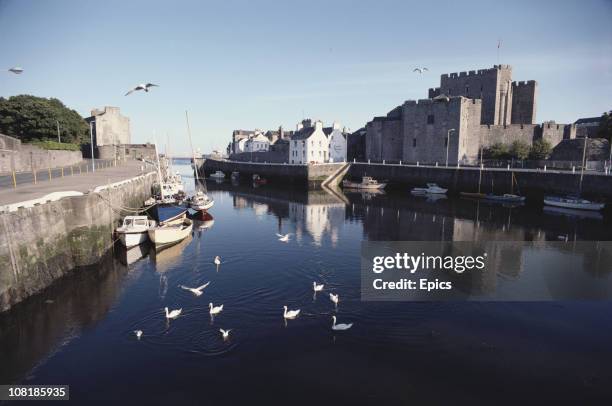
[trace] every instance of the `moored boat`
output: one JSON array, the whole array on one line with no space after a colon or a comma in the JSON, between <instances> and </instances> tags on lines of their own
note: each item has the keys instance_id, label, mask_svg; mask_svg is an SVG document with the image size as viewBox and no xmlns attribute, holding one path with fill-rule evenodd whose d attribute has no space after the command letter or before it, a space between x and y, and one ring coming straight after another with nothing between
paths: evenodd
<instances>
[{"instance_id":1,"label":"moored boat","mask_svg":"<svg viewBox=\"0 0 612 406\"><path fill-rule=\"evenodd\" d=\"M527 197L517 195L515 194L506 194L500 195L490 194L486 194L488 195L484 195L484 199L494 201L505 202L516 203L520 203L525 201Z\"/></svg>"},{"instance_id":2,"label":"moored boat","mask_svg":"<svg viewBox=\"0 0 612 406\"><path fill-rule=\"evenodd\" d=\"M436 183L427 183L426 186L428 187L420 188L413 188L411 192L411 193L416 194L445 194L447 193L447 189L439 187Z\"/></svg>"},{"instance_id":3,"label":"moored boat","mask_svg":"<svg viewBox=\"0 0 612 406\"><path fill-rule=\"evenodd\" d=\"M207 210L211 208L214 204L214 200L205 193L201 191L197 191L191 198L189 202L190 207L195 210L200 211Z\"/></svg>"},{"instance_id":4,"label":"moored boat","mask_svg":"<svg viewBox=\"0 0 612 406\"><path fill-rule=\"evenodd\" d=\"M368 176L364 176L360 183L347 180L343 180L342 184L344 188L353 189L374 189L372 190L384 189L387 183L380 183L376 180Z\"/></svg>"},{"instance_id":5,"label":"moored boat","mask_svg":"<svg viewBox=\"0 0 612 406\"><path fill-rule=\"evenodd\" d=\"M544 199L544 204L551 206L572 209L586 210L593 211L598 211L603 209L605 205L604 203L593 202L589 200L578 197L572 196L563 197L557 196L546 196Z\"/></svg>"},{"instance_id":6,"label":"moored boat","mask_svg":"<svg viewBox=\"0 0 612 406\"><path fill-rule=\"evenodd\" d=\"M221 171L218 170L209 176L210 178L223 179L225 178L225 174Z\"/></svg>"},{"instance_id":7,"label":"moored boat","mask_svg":"<svg viewBox=\"0 0 612 406\"><path fill-rule=\"evenodd\" d=\"M148 229L148 235L150 239L155 246L156 249L164 248L177 243L183 240L190 235L193 227L193 222L185 217L182 222L161 224L157 226Z\"/></svg>"},{"instance_id":8,"label":"moored boat","mask_svg":"<svg viewBox=\"0 0 612 406\"><path fill-rule=\"evenodd\" d=\"M127 248L133 247L144 243L148 238L148 229L155 226L156 222L154 220L150 220L147 216L126 216L123 221L122 226L117 228L116 232L122 244Z\"/></svg>"},{"instance_id":9,"label":"moored boat","mask_svg":"<svg viewBox=\"0 0 612 406\"><path fill-rule=\"evenodd\" d=\"M231 178L234 179L238 179L240 175L238 171L233 171L231 174Z\"/></svg>"}]
</instances>

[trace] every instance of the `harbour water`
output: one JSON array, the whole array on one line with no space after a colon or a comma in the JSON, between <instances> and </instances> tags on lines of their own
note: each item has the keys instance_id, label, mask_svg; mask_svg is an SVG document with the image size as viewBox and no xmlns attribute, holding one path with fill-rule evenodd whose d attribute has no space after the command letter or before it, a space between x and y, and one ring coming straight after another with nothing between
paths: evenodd
<instances>
[{"instance_id":1,"label":"harbour water","mask_svg":"<svg viewBox=\"0 0 612 406\"><path fill-rule=\"evenodd\" d=\"M433 201L399 192L387 194L309 192L266 186L234 185L229 181L207 183L216 205L210 210L215 222L199 222L192 236L178 245L155 254L146 247L131 250L114 249L96 266L73 273L37 296L0 315L0 383L67 384L74 404L107 405L116 402L139 404L332 404L465 404L472 402L515 405L525 399L548 404L602 404L612 399L612 346L612 263L588 274L581 270L561 283L570 284L577 280L601 287L600 299L533 302L362 302L360 296L360 246L362 241L456 240L545 241L612 241L612 219L600 214L581 216L529 206L508 207L452 198ZM494 275L493 286L510 285L510 289L541 289L532 273L519 270ZM355 323L349 331L333 332L330 327L335 313L340 323ZM302 311L298 319L283 321L283 305ZM184 309L177 320L165 321L163 307ZM199 298L178 285L195 287L211 281ZM208 302L225 305L222 313L213 318L209 315ZM194 185L187 166L181 168L189 190ZM329 299L329 291L341 295L337 310ZM324 291L313 295L312 282L325 283ZM280 242L275 233L293 233L289 242ZM221 339L219 328L232 329L229 340ZM223 261L218 268L212 262L217 254ZM143 330L140 340L132 331Z\"/></svg>"}]
</instances>

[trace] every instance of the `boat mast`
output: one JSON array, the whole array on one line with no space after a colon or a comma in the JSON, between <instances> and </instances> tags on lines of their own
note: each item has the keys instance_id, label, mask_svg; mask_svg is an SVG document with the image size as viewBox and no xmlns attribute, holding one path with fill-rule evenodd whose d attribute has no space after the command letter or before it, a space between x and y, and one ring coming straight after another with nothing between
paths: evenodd
<instances>
[{"instance_id":1,"label":"boat mast","mask_svg":"<svg viewBox=\"0 0 612 406\"><path fill-rule=\"evenodd\" d=\"M483 169L483 149L482 140L482 136L481 134L480 147L480 160L479 175L478 190L478 194L482 193L481 192L482 171Z\"/></svg>"},{"instance_id":2,"label":"boat mast","mask_svg":"<svg viewBox=\"0 0 612 406\"><path fill-rule=\"evenodd\" d=\"M586 156L587 142L588 137L589 136L585 135L584 140L583 155L582 160L581 171L578 194L579 196L581 195L584 172L584 169L586 160Z\"/></svg>"},{"instance_id":3,"label":"boat mast","mask_svg":"<svg viewBox=\"0 0 612 406\"><path fill-rule=\"evenodd\" d=\"M195 154L192 141L190 126L189 122L188 111L186 110L185 112L186 116L186 120L188 135L189 140L192 153L193 162L195 175L196 185L198 184L199 178L198 170L196 160Z\"/></svg>"},{"instance_id":4,"label":"boat mast","mask_svg":"<svg viewBox=\"0 0 612 406\"><path fill-rule=\"evenodd\" d=\"M160 190L160 199L163 199L163 189L161 171L160 164L159 155L157 147L157 142L155 138L155 152L157 163L157 169L158 179Z\"/></svg>"}]
</instances>

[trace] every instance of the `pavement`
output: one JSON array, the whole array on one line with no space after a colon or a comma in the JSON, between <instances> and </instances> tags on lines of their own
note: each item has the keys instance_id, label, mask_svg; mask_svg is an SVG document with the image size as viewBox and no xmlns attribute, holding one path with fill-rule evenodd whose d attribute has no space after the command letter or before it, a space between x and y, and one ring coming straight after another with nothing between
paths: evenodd
<instances>
[{"instance_id":1,"label":"pavement","mask_svg":"<svg viewBox=\"0 0 612 406\"><path fill-rule=\"evenodd\" d=\"M4 186L0 187L0 206L12 204L41 198L51 193L72 191L86 193L98 187L132 178L153 170L149 164L148 168L142 161L127 161L114 167L97 168L95 172L90 171L72 175L64 169L64 177L53 178L50 180L42 181L44 177L35 184L19 185L15 188Z\"/></svg>"}]
</instances>

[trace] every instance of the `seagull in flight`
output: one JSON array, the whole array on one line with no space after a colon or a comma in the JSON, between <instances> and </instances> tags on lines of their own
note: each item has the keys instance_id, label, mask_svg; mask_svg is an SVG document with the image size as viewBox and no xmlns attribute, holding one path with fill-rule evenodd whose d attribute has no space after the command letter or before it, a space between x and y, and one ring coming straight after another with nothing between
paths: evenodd
<instances>
[{"instance_id":1,"label":"seagull in flight","mask_svg":"<svg viewBox=\"0 0 612 406\"><path fill-rule=\"evenodd\" d=\"M23 73L24 69L20 67L13 67L7 70L15 74L19 74Z\"/></svg>"},{"instance_id":2,"label":"seagull in flight","mask_svg":"<svg viewBox=\"0 0 612 406\"><path fill-rule=\"evenodd\" d=\"M193 288L182 285L179 285L179 287L185 290L191 291L195 296L200 296L203 294L203 290L211 283L209 282L206 283L196 288Z\"/></svg>"},{"instance_id":3,"label":"seagull in flight","mask_svg":"<svg viewBox=\"0 0 612 406\"><path fill-rule=\"evenodd\" d=\"M149 88L152 87L158 87L158 85L150 83L145 83L147 84L140 84L135 87L127 92L125 95L126 96L136 91L144 90L145 92L149 92Z\"/></svg>"},{"instance_id":4,"label":"seagull in flight","mask_svg":"<svg viewBox=\"0 0 612 406\"><path fill-rule=\"evenodd\" d=\"M413 72L418 72L419 74L423 74L423 73L428 71L428 68L424 67L418 67L414 69Z\"/></svg>"}]
</instances>

